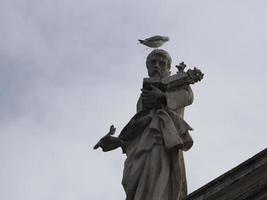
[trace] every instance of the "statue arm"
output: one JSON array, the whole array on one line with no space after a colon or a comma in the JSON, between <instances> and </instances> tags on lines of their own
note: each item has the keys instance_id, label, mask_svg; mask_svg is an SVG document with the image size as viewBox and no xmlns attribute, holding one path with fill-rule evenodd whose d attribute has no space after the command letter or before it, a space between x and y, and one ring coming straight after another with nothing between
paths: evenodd
<instances>
[{"instance_id":1,"label":"statue arm","mask_svg":"<svg viewBox=\"0 0 267 200\"><path fill-rule=\"evenodd\" d=\"M99 144L95 145L94 149L98 149L96 148L101 147L104 152L106 152L114 150L120 147L122 148L123 152L125 152L126 146L126 142L123 141L120 137L116 137L109 135L102 137L101 140L97 143Z\"/></svg>"},{"instance_id":2,"label":"statue arm","mask_svg":"<svg viewBox=\"0 0 267 200\"><path fill-rule=\"evenodd\" d=\"M185 107L192 104L193 102L194 97L193 92L190 86L186 85L188 86L183 86L183 87L171 92L166 92L165 95L168 107L174 110ZM141 111L143 108L142 97L140 97L137 103L137 112Z\"/></svg>"},{"instance_id":3,"label":"statue arm","mask_svg":"<svg viewBox=\"0 0 267 200\"><path fill-rule=\"evenodd\" d=\"M136 108L137 112L142 111L143 106L142 105L142 100L141 96L140 96L137 103Z\"/></svg>"},{"instance_id":4,"label":"statue arm","mask_svg":"<svg viewBox=\"0 0 267 200\"><path fill-rule=\"evenodd\" d=\"M172 109L175 110L181 108L183 108L187 106L192 104L194 99L193 92L190 86L187 85L172 92L167 92L166 94L167 102L167 106Z\"/></svg>"}]
</instances>

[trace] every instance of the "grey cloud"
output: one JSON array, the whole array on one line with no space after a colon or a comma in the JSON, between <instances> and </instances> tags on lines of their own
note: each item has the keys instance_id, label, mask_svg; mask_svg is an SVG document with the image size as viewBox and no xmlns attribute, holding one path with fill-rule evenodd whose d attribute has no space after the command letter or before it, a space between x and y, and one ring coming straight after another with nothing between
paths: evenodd
<instances>
[{"instance_id":1,"label":"grey cloud","mask_svg":"<svg viewBox=\"0 0 267 200\"><path fill-rule=\"evenodd\" d=\"M195 129L192 133L196 144L186 155L189 190L194 190L266 147L267 139L265 135L266 101L266 64L265 53L267 49L266 29L263 25L266 18L266 1L230 1L217 2L209 0L201 1L154 1L146 2L142 1L128 2L120 0L106 1L33 1L1 1L0 11L0 107L1 111L0 118L0 198L9 200L18 199L90 199L101 200L107 197L111 199L124 199L124 192L120 184L125 156L120 151L104 154L99 151L93 151L92 147L113 123L119 132L135 112L135 105L138 98L143 77L146 76L145 59L149 51L137 44L137 39L157 34L170 35L170 42L164 46L172 56L174 65L182 61L191 66L199 66L206 75L202 82L193 86L195 94L195 103L186 111L186 119Z\"/></svg>"}]
</instances>

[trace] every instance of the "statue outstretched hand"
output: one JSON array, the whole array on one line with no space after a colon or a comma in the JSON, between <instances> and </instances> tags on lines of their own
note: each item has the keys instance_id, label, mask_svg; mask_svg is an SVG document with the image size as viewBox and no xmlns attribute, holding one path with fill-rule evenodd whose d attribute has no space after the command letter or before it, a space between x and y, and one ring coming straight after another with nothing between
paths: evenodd
<instances>
[{"instance_id":1,"label":"statue outstretched hand","mask_svg":"<svg viewBox=\"0 0 267 200\"><path fill-rule=\"evenodd\" d=\"M121 146L121 142L120 138L112 136L115 133L116 129L112 124L110 127L110 128L109 132L103 137L99 140L99 141L94 147L94 149L98 149L100 146L104 152L110 151L115 149Z\"/></svg>"}]
</instances>

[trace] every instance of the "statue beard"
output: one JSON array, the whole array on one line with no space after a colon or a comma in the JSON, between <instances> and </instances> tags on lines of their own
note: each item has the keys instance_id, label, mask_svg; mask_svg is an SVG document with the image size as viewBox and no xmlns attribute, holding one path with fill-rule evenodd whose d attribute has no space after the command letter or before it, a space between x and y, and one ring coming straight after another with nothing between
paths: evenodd
<instances>
[{"instance_id":1,"label":"statue beard","mask_svg":"<svg viewBox=\"0 0 267 200\"><path fill-rule=\"evenodd\" d=\"M163 73L156 69L151 72L153 73L149 73L149 76L153 78L160 78L161 79L169 76L170 72L165 72Z\"/></svg>"}]
</instances>

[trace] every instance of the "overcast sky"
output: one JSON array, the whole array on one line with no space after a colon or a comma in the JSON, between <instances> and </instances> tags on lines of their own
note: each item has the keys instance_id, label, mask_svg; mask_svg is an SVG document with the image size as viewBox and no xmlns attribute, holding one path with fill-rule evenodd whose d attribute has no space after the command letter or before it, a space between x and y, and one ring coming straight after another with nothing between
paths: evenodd
<instances>
[{"instance_id":1,"label":"overcast sky","mask_svg":"<svg viewBox=\"0 0 267 200\"><path fill-rule=\"evenodd\" d=\"M143 1L111 0L26 0L0 0L0 162L0 200L87 200L124 199L125 195L121 184L123 165L125 157L119 149L108 153L93 150L94 145L108 130L111 123L117 127L117 134L134 114L142 83L142 79L146 76L145 59L150 50L137 44L137 40L158 34L170 36L170 40L163 48L171 53L174 65L183 61L189 66L198 66L205 74L203 81L193 86L195 98L193 105L186 109L185 119L194 129L192 135L195 143L192 149L185 154L189 192L193 191L267 147L267 139L266 133L267 97L267 57L267 0L226 0L222 1L206 0L164 0Z\"/></svg>"}]
</instances>

